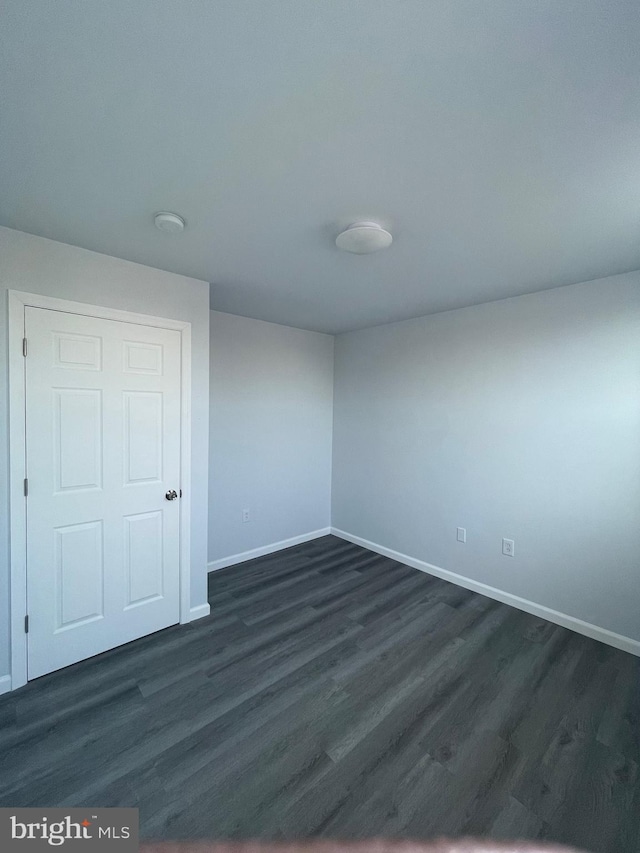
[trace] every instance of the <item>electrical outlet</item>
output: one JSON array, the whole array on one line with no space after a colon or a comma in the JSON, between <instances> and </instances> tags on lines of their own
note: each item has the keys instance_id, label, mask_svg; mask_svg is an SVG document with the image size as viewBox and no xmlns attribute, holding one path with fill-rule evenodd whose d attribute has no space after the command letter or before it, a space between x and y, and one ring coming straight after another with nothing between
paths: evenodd
<instances>
[{"instance_id":1,"label":"electrical outlet","mask_svg":"<svg viewBox=\"0 0 640 853\"><path fill-rule=\"evenodd\" d=\"M250 521L250 510L251 509L247 508L242 510L242 523L246 523Z\"/></svg>"},{"instance_id":2,"label":"electrical outlet","mask_svg":"<svg viewBox=\"0 0 640 853\"><path fill-rule=\"evenodd\" d=\"M502 543L502 554L504 555L513 557L515 548L514 541L515 540L503 538Z\"/></svg>"},{"instance_id":3,"label":"electrical outlet","mask_svg":"<svg viewBox=\"0 0 640 853\"><path fill-rule=\"evenodd\" d=\"M462 527L457 527L457 541L462 543L466 543L466 529Z\"/></svg>"}]
</instances>

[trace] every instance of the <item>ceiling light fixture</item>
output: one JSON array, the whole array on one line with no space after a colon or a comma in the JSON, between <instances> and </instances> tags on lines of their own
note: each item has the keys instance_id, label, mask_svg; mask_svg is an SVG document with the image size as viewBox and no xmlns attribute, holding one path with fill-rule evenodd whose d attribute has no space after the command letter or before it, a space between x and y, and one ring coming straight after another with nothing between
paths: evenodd
<instances>
[{"instance_id":1,"label":"ceiling light fixture","mask_svg":"<svg viewBox=\"0 0 640 853\"><path fill-rule=\"evenodd\" d=\"M361 221L352 224L344 231L339 234L336 239L336 244L339 248L352 253L361 254L371 253L389 247L393 240L392 235L377 223L368 221Z\"/></svg>"},{"instance_id":2,"label":"ceiling light fixture","mask_svg":"<svg viewBox=\"0 0 640 853\"><path fill-rule=\"evenodd\" d=\"M183 231L185 227L185 220L180 216L174 213L168 212L160 212L155 215L155 224L157 228L166 233L179 233Z\"/></svg>"}]
</instances>

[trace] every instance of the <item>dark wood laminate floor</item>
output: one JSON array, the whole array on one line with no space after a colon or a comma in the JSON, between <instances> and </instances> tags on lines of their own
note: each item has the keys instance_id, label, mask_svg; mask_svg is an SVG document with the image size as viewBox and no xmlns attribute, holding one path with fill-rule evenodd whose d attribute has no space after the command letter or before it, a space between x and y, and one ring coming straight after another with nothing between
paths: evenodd
<instances>
[{"instance_id":1,"label":"dark wood laminate floor","mask_svg":"<svg viewBox=\"0 0 640 853\"><path fill-rule=\"evenodd\" d=\"M552 839L607 853L640 851L640 660L332 537L327 537L209 575L211 616L188 626L172 628L41 679L0 700L0 806L138 806L143 837L203 837L402 836L425 838L445 833Z\"/></svg>"}]
</instances>

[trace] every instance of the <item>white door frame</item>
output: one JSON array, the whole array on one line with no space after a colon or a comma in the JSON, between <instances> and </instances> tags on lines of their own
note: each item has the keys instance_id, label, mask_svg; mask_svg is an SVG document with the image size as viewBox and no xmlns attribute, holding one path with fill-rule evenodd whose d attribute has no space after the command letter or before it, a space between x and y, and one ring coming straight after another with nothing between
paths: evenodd
<instances>
[{"instance_id":1,"label":"white door frame","mask_svg":"<svg viewBox=\"0 0 640 853\"><path fill-rule=\"evenodd\" d=\"M27 507L24 492L26 449L25 442L26 370L23 349L25 306L33 307L180 331L181 337L181 393L180 486L182 493L180 504L180 623L190 622L190 515L191 455L191 323L34 294L12 290L8 292L9 394L10 562L11 690L27 684L27 635L25 631L25 617L27 613L26 514Z\"/></svg>"}]
</instances>

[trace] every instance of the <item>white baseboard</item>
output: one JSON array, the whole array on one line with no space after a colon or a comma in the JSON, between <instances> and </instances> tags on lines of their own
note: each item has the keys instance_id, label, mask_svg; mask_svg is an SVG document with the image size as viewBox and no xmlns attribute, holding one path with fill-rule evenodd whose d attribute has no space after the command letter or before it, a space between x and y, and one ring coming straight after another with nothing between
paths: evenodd
<instances>
[{"instance_id":1,"label":"white baseboard","mask_svg":"<svg viewBox=\"0 0 640 853\"><path fill-rule=\"evenodd\" d=\"M190 621L194 621L205 617L210 615L210 605L207 603L206 603L190 608Z\"/></svg>"},{"instance_id":2,"label":"white baseboard","mask_svg":"<svg viewBox=\"0 0 640 853\"><path fill-rule=\"evenodd\" d=\"M616 633L555 610L493 587L398 552L336 528L331 528L331 533L336 536L409 566L511 606L634 655L640 656L640 641Z\"/></svg>"},{"instance_id":3,"label":"white baseboard","mask_svg":"<svg viewBox=\"0 0 640 853\"><path fill-rule=\"evenodd\" d=\"M12 687L12 679L10 675L6 675L4 676L0 676L0 695L11 691Z\"/></svg>"},{"instance_id":4,"label":"white baseboard","mask_svg":"<svg viewBox=\"0 0 640 853\"><path fill-rule=\"evenodd\" d=\"M252 559L262 556L273 553L286 548L328 535L333 531L330 527L327 527L277 542L213 561L208 563L208 573Z\"/></svg>"}]
</instances>

